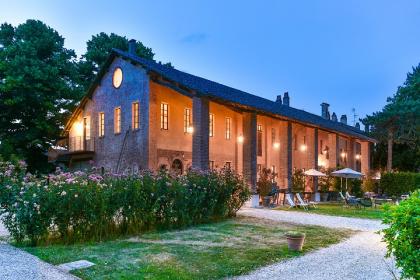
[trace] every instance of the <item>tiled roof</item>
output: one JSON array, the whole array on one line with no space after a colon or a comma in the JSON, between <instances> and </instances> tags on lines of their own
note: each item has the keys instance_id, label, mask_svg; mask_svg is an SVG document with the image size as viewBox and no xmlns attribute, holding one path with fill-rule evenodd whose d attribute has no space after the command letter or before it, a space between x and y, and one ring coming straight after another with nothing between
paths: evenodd
<instances>
[{"instance_id":1,"label":"tiled roof","mask_svg":"<svg viewBox=\"0 0 420 280\"><path fill-rule=\"evenodd\" d=\"M166 79L177 83L198 93L203 96L248 107L260 112L275 115L300 122L310 124L328 130L337 132L374 142L375 140L365 135L364 132L354 127L330 120L325 119L320 116L301 110L274 102L270 100L206 79L166 66L151 60L145 59L129 53L113 48L109 61L116 55L130 60L141 65L147 70L162 76Z\"/></svg>"}]
</instances>

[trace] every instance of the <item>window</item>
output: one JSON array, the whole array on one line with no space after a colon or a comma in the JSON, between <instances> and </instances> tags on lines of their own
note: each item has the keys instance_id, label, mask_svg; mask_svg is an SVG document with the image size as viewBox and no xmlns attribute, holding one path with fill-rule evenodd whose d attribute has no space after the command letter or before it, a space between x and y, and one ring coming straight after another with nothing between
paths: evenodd
<instances>
[{"instance_id":1,"label":"window","mask_svg":"<svg viewBox=\"0 0 420 280\"><path fill-rule=\"evenodd\" d=\"M120 69L119 67L115 69L113 74L112 81L113 85L115 88L119 88L121 86L123 78L123 74L121 68Z\"/></svg>"},{"instance_id":2,"label":"window","mask_svg":"<svg viewBox=\"0 0 420 280\"><path fill-rule=\"evenodd\" d=\"M104 135L104 128L105 130L104 125L105 117L104 112L100 112L99 114L98 127L99 125L98 130L99 134L98 132L99 137L103 137Z\"/></svg>"},{"instance_id":3,"label":"window","mask_svg":"<svg viewBox=\"0 0 420 280\"><path fill-rule=\"evenodd\" d=\"M138 130L139 128L139 102L133 102L132 105L132 129L134 130Z\"/></svg>"},{"instance_id":4,"label":"window","mask_svg":"<svg viewBox=\"0 0 420 280\"><path fill-rule=\"evenodd\" d=\"M323 141L321 138L320 143L319 154L323 154Z\"/></svg>"},{"instance_id":5,"label":"window","mask_svg":"<svg viewBox=\"0 0 420 280\"><path fill-rule=\"evenodd\" d=\"M168 130L168 104L166 103L161 103L161 129L166 130Z\"/></svg>"},{"instance_id":6,"label":"window","mask_svg":"<svg viewBox=\"0 0 420 280\"><path fill-rule=\"evenodd\" d=\"M209 166L210 170L214 170L215 165L214 167L214 161L209 161Z\"/></svg>"},{"instance_id":7,"label":"window","mask_svg":"<svg viewBox=\"0 0 420 280\"><path fill-rule=\"evenodd\" d=\"M225 168L227 169L231 169L231 162L229 161L227 162L225 162Z\"/></svg>"},{"instance_id":8,"label":"window","mask_svg":"<svg viewBox=\"0 0 420 280\"><path fill-rule=\"evenodd\" d=\"M297 145L298 147L297 142L297 136L298 135L294 134L294 150L297 150L298 149Z\"/></svg>"},{"instance_id":9,"label":"window","mask_svg":"<svg viewBox=\"0 0 420 280\"><path fill-rule=\"evenodd\" d=\"M258 156L262 156L262 125L258 125L257 128L257 154Z\"/></svg>"},{"instance_id":10,"label":"window","mask_svg":"<svg viewBox=\"0 0 420 280\"><path fill-rule=\"evenodd\" d=\"M189 108L185 108L184 111L184 133L190 133L191 131L192 124L191 119L191 109Z\"/></svg>"},{"instance_id":11,"label":"window","mask_svg":"<svg viewBox=\"0 0 420 280\"><path fill-rule=\"evenodd\" d=\"M306 145L306 136L303 136L303 144Z\"/></svg>"},{"instance_id":12,"label":"window","mask_svg":"<svg viewBox=\"0 0 420 280\"><path fill-rule=\"evenodd\" d=\"M118 107L114 109L114 133L117 134L121 133L121 109L122 108Z\"/></svg>"},{"instance_id":13,"label":"window","mask_svg":"<svg viewBox=\"0 0 420 280\"><path fill-rule=\"evenodd\" d=\"M83 122L83 128L84 140L90 140L91 136L90 121L90 117L88 116L86 117L84 117Z\"/></svg>"},{"instance_id":14,"label":"window","mask_svg":"<svg viewBox=\"0 0 420 280\"><path fill-rule=\"evenodd\" d=\"M271 132L272 144L276 143L276 129L274 128L272 128Z\"/></svg>"},{"instance_id":15,"label":"window","mask_svg":"<svg viewBox=\"0 0 420 280\"><path fill-rule=\"evenodd\" d=\"M261 164L257 164L257 175L260 175L262 171L262 165Z\"/></svg>"},{"instance_id":16,"label":"window","mask_svg":"<svg viewBox=\"0 0 420 280\"><path fill-rule=\"evenodd\" d=\"M209 136L212 137L214 136L214 114L210 113L209 116Z\"/></svg>"},{"instance_id":17,"label":"window","mask_svg":"<svg viewBox=\"0 0 420 280\"><path fill-rule=\"evenodd\" d=\"M227 140L231 139L231 118L227 117L226 120L226 126L225 137Z\"/></svg>"}]
</instances>

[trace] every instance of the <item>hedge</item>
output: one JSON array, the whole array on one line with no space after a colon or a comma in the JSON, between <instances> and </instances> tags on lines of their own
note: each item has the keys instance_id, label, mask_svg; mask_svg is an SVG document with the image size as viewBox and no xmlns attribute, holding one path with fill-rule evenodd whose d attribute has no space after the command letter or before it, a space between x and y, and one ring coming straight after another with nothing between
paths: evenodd
<instances>
[{"instance_id":1,"label":"hedge","mask_svg":"<svg viewBox=\"0 0 420 280\"><path fill-rule=\"evenodd\" d=\"M137 175L128 175L98 174L95 169L87 172L60 172L39 178L26 173L24 162L16 164L0 162L0 206L3 210L2 221L18 244L28 239L34 245L51 242L68 243L88 241L97 241L128 234L134 234L153 229L163 229L178 228L233 216L249 197L248 186L238 175L227 169L216 172L205 172L191 171L181 176L172 175L165 172L155 174L148 172Z\"/></svg>"},{"instance_id":2,"label":"hedge","mask_svg":"<svg viewBox=\"0 0 420 280\"><path fill-rule=\"evenodd\" d=\"M420 279L420 191L418 190L412 193L408 199L401 202L400 205L385 205L385 209L383 223L390 226L381 231L384 235L384 240L387 244L387 256L395 256L397 266L402 269L402 278L407 279Z\"/></svg>"},{"instance_id":3,"label":"hedge","mask_svg":"<svg viewBox=\"0 0 420 280\"><path fill-rule=\"evenodd\" d=\"M412 192L420 188L420 173L406 172L386 172L381 175L380 186L381 190L385 193L390 196L399 196L403 194Z\"/></svg>"}]
</instances>

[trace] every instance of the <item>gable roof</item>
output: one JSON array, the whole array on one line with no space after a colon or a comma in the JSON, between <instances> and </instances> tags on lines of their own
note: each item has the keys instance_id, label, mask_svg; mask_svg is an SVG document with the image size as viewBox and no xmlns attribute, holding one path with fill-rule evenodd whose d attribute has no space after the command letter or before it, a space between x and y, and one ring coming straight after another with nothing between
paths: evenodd
<instances>
[{"instance_id":1,"label":"gable roof","mask_svg":"<svg viewBox=\"0 0 420 280\"><path fill-rule=\"evenodd\" d=\"M133 54L116 49L112 49L111 53L107 61L98 74L94 82L87 93L87 97L90 98L105 73L115 57L122 57L142 66L149 72L155 73L163 77L167 80L177 83L188 89L195 91L198 95L203 96L220 101L244 106L261 113L270 115L274 115L303 123L309 124L323 129L337 132L372 142L377 142L363 133L364 132L354 127L330 120L314 114L278 103L219 83L187 73L161 64L151 60L145 59Z\"/></svg>"}]
</instances>

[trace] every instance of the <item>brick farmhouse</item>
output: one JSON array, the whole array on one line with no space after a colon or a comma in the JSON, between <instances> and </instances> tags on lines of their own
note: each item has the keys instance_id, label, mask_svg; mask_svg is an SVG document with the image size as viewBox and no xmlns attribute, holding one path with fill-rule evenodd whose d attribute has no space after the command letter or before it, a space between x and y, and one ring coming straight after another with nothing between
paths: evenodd
<instances>
[{"instance_id":1,"label":"brick farmhouse","mask_svg":"<svg viewBox=\"0 0 420 280\"><path fill-rule=\"evenodd\" d=\"M323 102L321 116L291 107L288 93L278 96L276 101L272 101L199 77L135 56L135 40L130 40L128 53L114 48L107 61L98 74L95 80L66 125L62 137L66 150L51 150L50 160L67 165L72 169L83 168L92 159L97 167L114 172L137 172L141 169L157 170L163 168L182 173L189 168L203 169L229 167L244 176L251 186L255 186L259 169L271 168L278 174L276 181L281 188L290 187L294 168L304 169L342 166L368 173L370 168L370 146L376 141L368 137L358 126L349 126L345 115L338 121L334 112L330 117L327 104Z\"/></svg>"}]
</instances>

